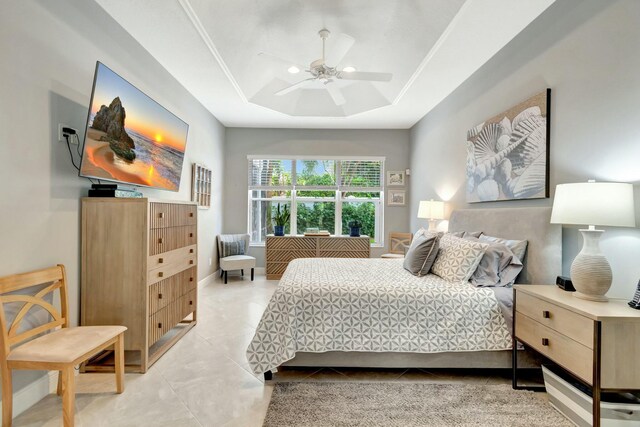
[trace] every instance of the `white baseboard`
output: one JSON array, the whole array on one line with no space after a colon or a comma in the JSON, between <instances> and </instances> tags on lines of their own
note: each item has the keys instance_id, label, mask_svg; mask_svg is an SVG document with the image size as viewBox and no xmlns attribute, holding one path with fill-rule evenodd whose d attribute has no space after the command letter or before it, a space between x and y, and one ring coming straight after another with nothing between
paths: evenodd
<instances>
[{"instance_id":1,"label":"white baseboard","mask_svg":"<svg viewBox=\"0 0 640 427\"><path fill-rule=\"evenodd\" d=\"M58 371L48 371L46 375L44 375L35 381L29 384L18 391L13 393L13 417L15 418L48 395L57 391L57 381Z\"/></svg>"},{"instance_id":2,"label":"white baseboard","mask_svg":"<svg viewBox=\"0 0 640 427\"><path fill-rule=\"evenodd\" d=\"M198 282L198 289L200 289L215 281L216 276L219 274L219 269L213 273L207 276Z\"/></svg>"}]
</instances>

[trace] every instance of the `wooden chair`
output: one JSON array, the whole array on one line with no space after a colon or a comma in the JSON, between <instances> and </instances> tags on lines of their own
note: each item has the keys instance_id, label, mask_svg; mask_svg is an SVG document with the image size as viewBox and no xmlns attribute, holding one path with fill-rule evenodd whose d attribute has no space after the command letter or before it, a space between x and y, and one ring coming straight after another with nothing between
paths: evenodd
<instances>
[{"instance_id":1,"label":"wooden chair","mask_svg":"<svg viewBox=\"0 0 640 427\"><path fill-rule=\"evenodd\" d=\"M411 233L389 232L389 253L384 254L380 257L385 258L404 258L405 249L410 245L412 240L413 234Z\"/></svg>"},{"instance_id":2,"label":"wooden chair","mask_svg":"<svg viewBox=\"0 0 640 427\"><path fill-rule=\"evenodd\" d=\"M12 423L12 369L41 370L59 370L57 394L62 395L63 405L63 426L74 426L75 380L74 367L101 351L113 346L115 350L115 372L117 393L123 393L124 386L124 326L103 326L69 327L67 286L64 266L60 265L36 271L0 278L0 373L2 377L2 427L9 427ZM53 291L60 289L60 312L46 299L53 300ZM51 321L35 326L30 324L43 312ZM8 324L6 310L8 303L15 310L15 318ZM32 317L23 322L31 308L40 308L40 313L33 313ZM31 292L19 293L31 287Z\"/></svg>"}]
</instances>

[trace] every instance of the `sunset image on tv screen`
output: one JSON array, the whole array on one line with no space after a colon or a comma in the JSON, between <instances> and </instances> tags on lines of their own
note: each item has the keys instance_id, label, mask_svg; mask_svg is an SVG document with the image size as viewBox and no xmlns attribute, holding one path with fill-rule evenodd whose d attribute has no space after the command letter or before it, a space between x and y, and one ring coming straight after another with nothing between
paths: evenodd
<instances>
[{"instance_id":1,"label":"sunset image on tv screen","mask_svg":"<svg viewBox=\"0 0 640 427\"><path fill-rule=\"evenodd\" d=\"M188 129L187 124L101 63L97 67L93 94L89 114L80 175L87 177L115 181L176 191L179 187Z\"/></svg>"}]
</instances>

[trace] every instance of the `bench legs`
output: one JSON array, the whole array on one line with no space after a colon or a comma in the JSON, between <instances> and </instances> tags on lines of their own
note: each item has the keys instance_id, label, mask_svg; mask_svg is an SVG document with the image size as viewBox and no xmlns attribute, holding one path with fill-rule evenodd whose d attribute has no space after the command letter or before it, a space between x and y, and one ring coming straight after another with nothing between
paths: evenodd
<instances>
[{"instance_id":1,"label":"bench legs","mask_svg":"<svg viewBox=\"0 0 640 427\"><path fill-rule=\"evenodd\" d=\"M254 281L254 268L251 268L251 281Z\"/></svg>"},{"instance_id":2,"label":"bench legs","mask_svg":"<svg viewBox=\"0 0 640 427\"><path fill-rule=\"evenodd\" d=\"M13 371L3 366L2 373L2 427L10 427L12 423L12 399L13 395L12 386L12 372Z\"/></svg>"},{"instance_id":3,"label":"bench legs","mask_svg":"<svg viewBox=\"0 0 640 427\"><path fill-rule=\"evenodd\" d=\"M73 365L65 368L61 371L62 381L63 418L63 427L72 427L74 423L75 389L75 373Z\"/></svg>"},{"instance_id":4,"label":"bench legs","mask_svg":"<svg viewBox=\"0 0 640 427\"><path fill-rule=\"evenodd\" d=\"M120 334L117 339L114 345L115 370L116 384L116 391L118 394L123 393L124 389L124 376L125 370L124 347L124 334Z\"/></svg>"}]
</instances>

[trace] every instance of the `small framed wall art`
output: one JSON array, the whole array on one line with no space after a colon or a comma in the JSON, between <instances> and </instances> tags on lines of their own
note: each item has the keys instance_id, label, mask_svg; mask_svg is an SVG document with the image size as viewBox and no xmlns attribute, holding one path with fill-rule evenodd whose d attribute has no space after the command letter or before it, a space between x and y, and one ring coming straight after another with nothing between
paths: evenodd
<instances>
[{"instance_id":1,"label":"small framed wall art","mask_svg":"<svg viewBox=\"0 0 640 427\"><path fill-rule=\"evenodd\" d=\"M406 182L406 175L405 171L387 171L387 186L392 187L404 187Z\"/></svg>"},{"instance_id":2,"label":"small framed wall art","mask_svg":"<svg viewBox=\"0 0 640 427\"><path fill-rule=\"evenodd\" d=\"M192 167L192 201L197 202L199 208L203 208L208 209L211 205L212 174L212 171L200 164L194 163Z\"/></svg>"},{"instance_id":3,"label":"small framed wall art","mask_svg":"<svg viewBox=\"0 0 640 427\"><path fill-rule=\"evenodd\" d=\"M389 190L388 193L388 206L405 206L406 204L406 192L403 190Z\"/></svg>"}]
</instances>

